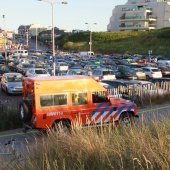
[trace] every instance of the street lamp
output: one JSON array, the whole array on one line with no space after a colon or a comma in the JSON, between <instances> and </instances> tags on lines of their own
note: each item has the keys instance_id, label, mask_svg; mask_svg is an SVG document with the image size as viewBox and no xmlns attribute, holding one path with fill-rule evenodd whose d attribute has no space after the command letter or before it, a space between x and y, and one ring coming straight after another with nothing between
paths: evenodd
<instances>
[{"instance_id":1,"label":"street lamp","mask_svg":"<svg viewBox=\"0 0 170 170\"><path fill-rule=\"evenodd\" d=\"M37 45L38 47L37 42L37 37L38 35L37 30L37 26L36 28L36 53L37 51Z\"/></svg>"},{"instance_id":2,"label":"street lamp","mask_svg":"<svg viewBox=\"0 0 170 170\"><path fill-rule=\"evenodd\" d=\"M89 43L90 49L90 56L91 58L92 50L92 33L91 24L87 23L84 23L88 25L90 33L90 39ZM93 23L93 25L96 25L98 23Z\"/></svg>"},{"instance_id":3,"label":"street lamp","mask_svg":"<svg viewBox=\"0 0 170 170\"><path fill-rule=\"evenodd\" d=\"M52 47L53 61L53 69L54 73L53 73L55 77L55 59L54 61L55 53L55 44L54 29L54 5L58 3L64 4L68 4L66 3L68 2L64 1L59 2L55 0L39 0L37 1L41 1L49 3L51 5L52 13Z\"/></svg>"},{"instance_id":4,"label":"street lamp","mask_svg":"<svg viewBox=\"0 0 170 170\"><path fill-rule=\"evenodd\" d=\"M6 42L6 34L5 21L5 15L2 15L2 16L4 23L4 51L6 63L7 65L7 55Z\"/></svg>"}]
</instances>

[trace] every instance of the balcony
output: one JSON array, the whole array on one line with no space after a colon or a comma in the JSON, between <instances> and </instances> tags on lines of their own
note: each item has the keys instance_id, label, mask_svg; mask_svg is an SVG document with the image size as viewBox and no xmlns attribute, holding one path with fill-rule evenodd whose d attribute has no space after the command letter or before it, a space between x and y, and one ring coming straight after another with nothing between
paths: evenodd
<instances>
[{"instance_id":1,"label":"balcony","mask_svg":"<svg viewBox=\"0 0 170 170\"><path fill-rule=\"evenodd\" d=\"M147 7L146 10L147 13L152 13L152 8Z\"/></svg>"},{"instance_id":2,"label":"balcony","mask_svg":"<svg viewBox=\"0 0 170 170\"><path fill-rule=\"evenodd\" d=\"M156 25L154 24L148 24L148 26L140 25L141 24L131 25L126 25L122 24L119 26L120 30L149 30L156 29Z\"/></svg>"},{"instance_id":3,"label":"balcony","mask_svg":"<svg viewBox=\"0 0 170 170\"><path fill-rule=\"evenodd\" d=\"M132 12L134 11L137 12L142 12L146 11L147 13L151 13L152 12L152 8L146 7L135 7L131 8L122 8L122 11L129 12L133 11Z\"/></svg>"},{"instance_id":4,"label":"balcony","mask_svg":"<svg viewBox=\"0 0 170 170\"><path fill-rule=\"evenodd\" d=\"M126 16L122 15L124 16L120 17L120 21L122 22L133 21L137 20L135 21L156 21L157 19L157 17L155 16L150 16L146 17L142 16Z\"/></svg>"}]
</instances>

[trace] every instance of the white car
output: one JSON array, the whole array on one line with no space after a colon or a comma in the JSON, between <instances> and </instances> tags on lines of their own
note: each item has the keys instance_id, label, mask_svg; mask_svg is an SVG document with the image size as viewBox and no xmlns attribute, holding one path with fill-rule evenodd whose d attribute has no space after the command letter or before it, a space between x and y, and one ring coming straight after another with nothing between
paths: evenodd
<instances>
[{"instance_id":1,"label":"white car","mask_svg":"<svg viewBox=\"0 0 170 170\"><path fill-rule=\"evenodd\" d=\"M22 92L22 87L23 89L22 82L22 76L23 78L22 74L18 73L4 73L1 80L1 90L5 92L7 94L21 94Z\"/></svg>"},{"instance_id":2,"label":"white car","mask_svg":"<svg viewBox=\"0 0 170 170\"><path fill-rule=\"evenodd\" d=\"M26 73L25 76L28 77L43 77L50 76L50 75L45 69L41 68L31 68L33 69L29 69Z\"/></svg>"},{"instance_id":3,"label":"white car","mask_svg":"<svg viewBox=\"0 0 170 170\"><path fill-rule=\"evenodd\" d=\"M98 81L105 80L115 80L116 78L114 71L110 69L104 68L96 68L98 69L94 69L92 72L92 77L96 80L100 80Z\"/></svg>"},{"instance_id":4,"label":"white car","mask_svg":"<svg viewBox=\"0 0 170 170\"><path fill-rule=\"evenodd\" d=\"M146 79L148 80L154 78L162 78L162 74L161 70L157 69L159 68L151 67L144 67L142 68L146 75Z\"/></svg>"}]
</instances>

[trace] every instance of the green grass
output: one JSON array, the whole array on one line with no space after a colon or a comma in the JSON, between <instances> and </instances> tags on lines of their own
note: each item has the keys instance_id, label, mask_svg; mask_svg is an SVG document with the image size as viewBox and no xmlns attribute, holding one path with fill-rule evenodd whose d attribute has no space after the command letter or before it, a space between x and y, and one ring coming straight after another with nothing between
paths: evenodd
<instances>
[{"instance_id":1,"label":"green grass","mask_svg":"<svg viewBox=\"0 0 170 170\"><path fill-rule=\"evenodd\" d=\"M142 170L146 169L150 170L159 170L161 169L166 170L170 169L170 117L162 117L159 121L151 120L147 123L139 122L137 127L130 128L130 127L125 128L119 127L107 127L99 129L92 129L88 128L84 129L74 129L71 134L67 134L63 133L58 134L51 132L46 137L38 138L36 139L36 143L29 145L28 149L29 153L25 155L26 157L24 162L20 162L15 165L10 169L18 169L45 170L76 170L109 170L113 169L120 170L118 169L135 170Z\"/></svg>"},{"instance_id":2,"label":"green grass","mask_svg":"<svg viewBox=\"0 0 170 170\"><path fill-rule=\"evenodd\" d=\"M163 28L165 29L161 29L148 32L93 32L92 35L92 49L97 53L119 53L140 54L148 54L148 50L152 49L154 55L163 55L169 57L170 51L169 45L170 43L170 28ZM82 33L74 34L67 34L63 36L56 39L56 42L60 49L68 50L79 51L89 50L89 32L80 32Z\"/></svg>"}]
</instances>

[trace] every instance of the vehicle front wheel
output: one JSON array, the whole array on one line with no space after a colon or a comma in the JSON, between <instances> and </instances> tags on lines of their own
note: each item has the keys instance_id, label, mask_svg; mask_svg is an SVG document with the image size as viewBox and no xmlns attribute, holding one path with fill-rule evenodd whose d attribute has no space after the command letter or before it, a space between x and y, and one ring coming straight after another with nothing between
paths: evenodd
<instances>
[{"instance_id":1,"label":"vehicle front wheel","mask_svg":"<svg viewBox=\"0 0 170 170\"><path fill-rule=\"evenodd\" d=\"M148 80L149 82L150 78L147 74L146 76L146 80Z\"/></svg>"},{"instance_id":2,"label":"vehicle front wheel","mask_svg":"<svg viewBox=\"0 0 170 170\"><path fill-rule=\"evenodd\" d=\"M10 93L9 93L7 88L6 87L5 91L7 95L10 95Z\"/></svg>"},{"instance_id":3,"label":"vehicle front wheel","mask_svg":"<svg viewBox=\"0 0 170 170\"><path fill-rule=\"evenodd\" d=\"M126 127L130 127L135 125L134 118L134 117L131 113L127 112L123 112L120 116L119 120L119 124L121 124Z\"/></svg>"}]
</instances>

